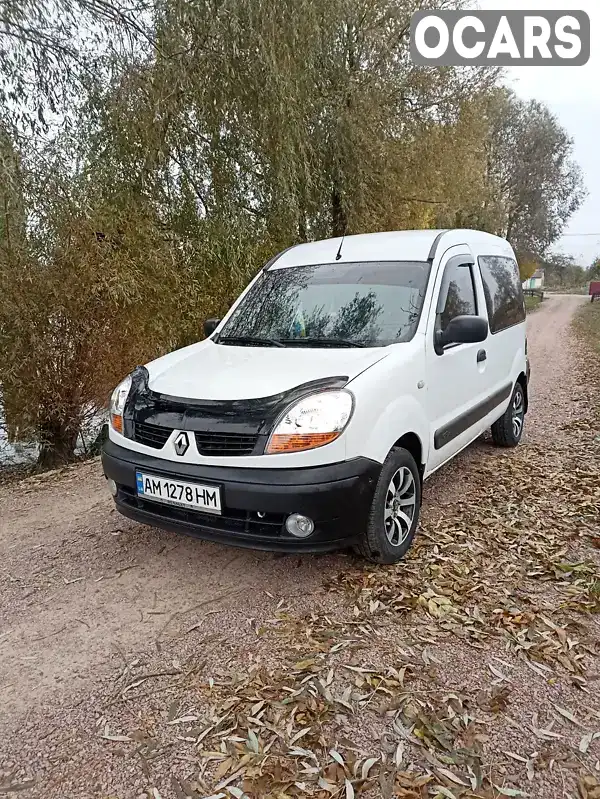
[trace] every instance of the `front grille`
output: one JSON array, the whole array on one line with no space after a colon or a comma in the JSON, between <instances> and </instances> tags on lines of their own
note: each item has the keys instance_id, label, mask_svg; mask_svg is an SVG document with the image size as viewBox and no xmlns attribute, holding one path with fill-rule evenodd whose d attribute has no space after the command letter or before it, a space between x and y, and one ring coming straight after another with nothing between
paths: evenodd
<instances>
[{"instance_id":1,"label":"front grille","mask_svg":"<svg viewBox=\"0 0 600 799\"><path fill-rule=\"evenodd\" d=\"M157 449L161 449L165 444L172 433L172 429L156 425L138 422L134 422L133 429L133 440L144 445Z\"/></svg>"},{"instance_id":2,"label":"front grille","mask_svg":"<svg viewBox=\"0 0 600 799\"><path fill-rule=\"evenodd\" d=\"M195 432L196 445L200 454L204 456L236 456L251 455L255 448L257 442L258 436L245 434L214 432Z\"/></svg>"},{"instance_id":3,"label":"front grille","mask_svg":"<svg viewBox=\"0 0 600 799\"><path fill-rule=\"evenodd\" d=\"M207 432L195 432L196 445L200 454L204 456L236 456L251 455L256 447L258 435L216 432ZM156 449L161 449L166 443L174 429L172 428L135 421L133 425L133 432L132 439L137 442Z\"/></svg>"},{"instance_id":4,"label":"front grille","mask_svg":"<svg viewBox=\"0 0 600 799\"><path fill-rule=\"evenodd\" d=\"M120 500L128 505L164 518L175 520L217 532L245 535L254 535L262 537L280 537L284 532L285 514L264 514L262 518L255 512L223 509L222 515L210 514L194 510L189 510L177 506L146 500L133 494L128 487L120 486Z\"/></svg>"}]
</instances>

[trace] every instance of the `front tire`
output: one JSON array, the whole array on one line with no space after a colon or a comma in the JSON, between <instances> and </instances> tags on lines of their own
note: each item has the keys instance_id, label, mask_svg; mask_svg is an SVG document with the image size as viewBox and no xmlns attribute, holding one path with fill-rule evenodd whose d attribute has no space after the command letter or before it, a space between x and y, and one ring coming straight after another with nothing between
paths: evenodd
<instances>
[{"instance_id":1,"label":"front tire","mask_svg":"<svg viewBox=\"0 0 600 799\"><path fill-rule=\"evenodd\" d=\"M491 430L494 443L500 446L508 448L516 447L521 440L523 434L525 411L525 396L523 386L517 381L509 405L502 417L493 424Z\"/></svg>"},{"instance_id":2,"label":"front tire","mask_svg":"<svg viewBox=\"0 0 600 799\"><path fill-rule=\"evenodd\" d=\"M373 498L367 529L356 546L358 553L370 561L381 564L392 564L400 561L411 545L418 525L421 500L421 479L417 465L411 453L403 448L395 447L390 452L383 465Z\"/></svg>"}]
</instances>

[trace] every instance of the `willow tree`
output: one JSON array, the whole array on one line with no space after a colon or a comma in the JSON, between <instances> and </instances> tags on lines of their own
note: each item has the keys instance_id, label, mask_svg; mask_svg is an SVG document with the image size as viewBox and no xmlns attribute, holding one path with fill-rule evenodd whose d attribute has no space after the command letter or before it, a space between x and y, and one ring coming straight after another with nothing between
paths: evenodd
<instances>
[{"instance_id":1,"label":"willow tree","mask_svg":"<svg viewBox=\"0 0 600 799\"><path fill-rule=\"evenodd\" d=\"M19 121L26 130L47 129L56 114L63 115L79 95L85 78L111 69L115 56L118 60L129 57L141 47L154 47L150 22L155 0L137 0L134 8L122 0L0 0L0 107L8 110L13 119Z\"/></svg>"},{"instance_id":2,"label":"willow tree","mask_svg":"<svg viewBox=\"0 0 600 799\"><path fill-rule=\"evenodd\" d=\"M419 156L422 135L441 126L457 126L462 102L494 81L494 75L480 70L416 69L409 60L408 37L411 13L424 5L416 0L362 0L358 2L313 0L232 0L220 5L165 0L155 15L155 36L158 47L113 81L98 102L102 130L109 130L108 138L122 146L121 158L145 171L144 185L163 193L168 184L170 208L186 195L189 204L185 219L198 215L209 220L222 216L242 218L276 246L295 240L400 224L410 213L411 204L430 199L419 195L430 158ZM446 151L461 143L449 135L443 139ZM448 154L444 167L462 163Z\"/></svg>"},{"instance_id":3,"label":"willow tree","mask_svg":"<svg viewBox=\"0 0 600 799\"><path fill-rule=\"evenodd\" d=\"M539 260L560 237L568 220L581 204L585 196L585 190L580 169L573 158L573 141L547 107L536 101L522 101L507 89L497 89L486 96L481 108L488 127L484 139L487 155L486 183L487 205L486 210L495 209L493 231L507 238L516 250L527 260Z\"/></svg>"},{"instance_id":4,"label":"willow tree","mask_svg":"<svg viewBox=\"0 0 600 799\"><path fill-rule=\"evenodd\" d=\"M40 155L21 157L21 195L25 205L36 210L28 216L25 233L17 247L4 241L0 246L0 380L7 415L17 436L40 443L40 466L49 467L72 459L80 426L105 403L112 386L140 360L147 360L177 344L171 321L177 312L177 303L188 287L178 265L177 242L161 228L151 207L131 203L127 194L119 204L115 195L107 205L101 190L90 190L87 172L71 160L72 146L59 138Z\"/></svg>"}]
</instances>

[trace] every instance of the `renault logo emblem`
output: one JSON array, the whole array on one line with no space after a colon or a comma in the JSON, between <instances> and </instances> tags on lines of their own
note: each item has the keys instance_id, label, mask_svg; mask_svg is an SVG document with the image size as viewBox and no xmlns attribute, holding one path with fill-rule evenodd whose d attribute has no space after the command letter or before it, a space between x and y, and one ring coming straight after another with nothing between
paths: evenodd
<instances>
[{"instance_id":1,"label":"renault logo emblem","mask_svg":"<svg viewBox=\"0 0 600 799\"><path fill-rule=\"evenodd\" d=\"M188 436L186 432L180 432L177 436L174 442L174 447L175 451L178 456L183 456L187 451L189 447L189 441Z\"/></svg>"}]
</instances>

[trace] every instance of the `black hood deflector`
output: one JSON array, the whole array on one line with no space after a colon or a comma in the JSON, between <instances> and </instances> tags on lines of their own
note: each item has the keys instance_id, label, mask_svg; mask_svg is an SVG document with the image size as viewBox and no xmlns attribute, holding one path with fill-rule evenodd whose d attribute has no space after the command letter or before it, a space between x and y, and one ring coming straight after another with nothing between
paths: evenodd
<instances>
[{"instance_id":1,"label":"black hood deflector","mask_svg":"<svg viewBox=\"0 0 600 799\"><path fill-rule=\"evenodd\" d=\"M273 396L241 400L209 400L176 397L152 391L148 385L149 376L146 367L137 367L132 376L132 386L124 411L125 435L132 438L134 422L156 425L173 429L197 432L233 433L268 437L277 418L294 402L317 391L344 387L348 382L348 376L335 376L307 382Z\"/></svg>"}]
</instances>

